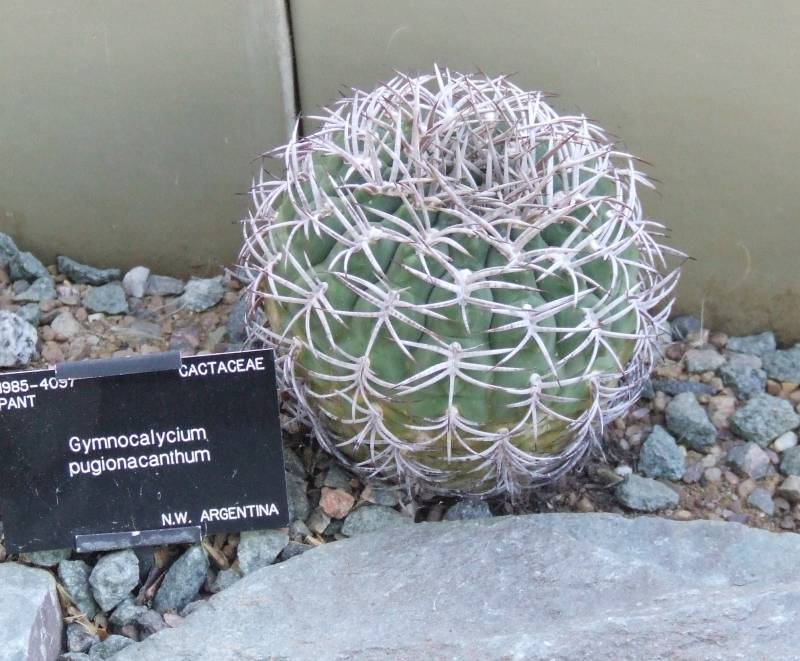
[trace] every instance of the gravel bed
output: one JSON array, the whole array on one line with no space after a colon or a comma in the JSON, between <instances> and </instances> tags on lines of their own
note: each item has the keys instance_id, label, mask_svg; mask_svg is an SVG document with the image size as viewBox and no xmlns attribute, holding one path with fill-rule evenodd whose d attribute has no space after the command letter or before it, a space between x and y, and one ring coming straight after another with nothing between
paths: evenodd
<instances>
[{"instance_id":1,"label":"gravel bed","mask_svg":"<svg viewBox=\"0 0 800 661\"><path fill-rule=\"evenodd\" d=\"M671 320L672 341L663 346L663 357L637 406L606 429L604 447L570 475L515 502L497 498L487 501L429 496L413 502L403 490L365 484L316 448L306 431L285 419L284 440L289 498L293 521L288 529L209 536L201 545L160 547L89 555L58 551L14 557L5 552L0 531L0 562L15 561L50 568L59 583L67 631L63 647L71 659L105 658L135 640L140 640L166 627L176 627L209 596L235 583L243 575L271 563L286 561L317 546L362 533L415 522L475 518L530 512L613 512L631 516L653 512L676 520L705 519L726 520L775 531L794 531L800 524L800 450L796 433L800 420L800 346L779 348L771 332L737 339L701 328L698 318L684 316ZM143 265L124 274L115 269L96 269L65 257L47 268L0 233L0 365L8 369L37 368L58 362L178 349L188 355L239 349L244 341L242 285L229 271L219 277L184 281L155 274Z\"/></svg>"}]
</instances>

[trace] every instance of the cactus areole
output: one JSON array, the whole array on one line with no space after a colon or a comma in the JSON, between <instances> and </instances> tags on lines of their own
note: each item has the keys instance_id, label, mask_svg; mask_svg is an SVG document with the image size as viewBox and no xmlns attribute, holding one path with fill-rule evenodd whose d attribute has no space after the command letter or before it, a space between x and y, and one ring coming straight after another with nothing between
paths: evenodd
<instances>
[{"instance_id":1,"label":"cactus areole","mask_svg":"<svg viewBox=\"0 0 800 661\"><path fill-rule=\"evenodd\" d=\"M681 253L659 244L661 226L644 218L637 190L648 183L630 155L617 150L600 128L584 117L557 115L541 92L526 92L505 79L436 70L432 75L396 77L371 92L355 91L320 118L320 129L269 154L284 160L285 178L270 181L264 173L253 187L254 209L246 221L241 263L250 276L250 336L276 348L281 385L290 393L294 412L310 425L324 448L362 473L444 493L509 494L554 480L575 464L601 437L603 425L623 414L638 396L655 354L657 329L669 314Z\"/></svg>"}]
</instances>

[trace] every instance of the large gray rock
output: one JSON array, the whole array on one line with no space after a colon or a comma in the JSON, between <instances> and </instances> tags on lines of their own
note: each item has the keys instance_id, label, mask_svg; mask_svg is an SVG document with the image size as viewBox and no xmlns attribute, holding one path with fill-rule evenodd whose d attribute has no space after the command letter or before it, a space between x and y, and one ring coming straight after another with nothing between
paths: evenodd
<instances>
[{"instance_id":1,"label":"large gray rock","mask_svg":"<svg viewBox=\"0 0 800 661\"><path fill-rule=\"evenodd\" d=\"M797 427L800 423L800 417L795 412L790 402L767 394L760 394L750 399L746 405L731 416L731 429L737 434L746 440L755 442L764 447L780 435Z\"/></svg>"},{"instance_id":2,"label":"large gray rock","mask_svg":"<svg viewBox=\"0 0 800 661\"><path fill-rule=\"evenodd\" d=\"M494 658L579 660L795 658L800 644L800 579L797 574L800 536L772 533L723 522L676 522L653 517L625 518L608 514L538 514L408 526L325 545L290 561L251 574L210 600L209 606L193 612L178 629L165 630L121 652L114 661L138 661L282 658L299 659L468 659Z\"/></svg>"},{"instance_id":3,"label":"large gray rock","mask_svg":"<svg viewBox=\"0 0 800 661\"><path fill-rule=\"evenodd\" d=\"M666 421L668 430L673 434L678 441L695 450L702 450L714 444L716 437L716 429L710 421L706 412L700 405L693 393L686 392L675 396L666 407Z\"/></svg>"},{"instance_id":4,"label":"large gray rock","mask_svg":"<svg viewBox=\"0 0 800 661\"><path fill-rule=\"evenodd\" d=\"M116 268L100 269L84 264L78 262L68 257L62 255L57 257L57 264L59 272L72 282L78 284L86 284L98 286L120 279L122 276L121 270Z\"/></svg>"},{"instance_id":5,"label":"large gray rock","mask_svg":"<svg viewBox=\"0 0 800 661\"><path fill-rule=\"evenodd\" d=\"M36 328L19 316L13 313L5 311L0 311L0 367L9 367L25 365L29 363L35 354L37 341L38 338Z\"/></svg>"},{"instance_id":6,"label":"large gray rock","mask_svg":"<svg viewBox=\"0 0 800 661\"><path fill-rule=\"evenodd\" d=\"M12 563L0 563L0 657L5 661L51 661L57 658L61 650L62 618L54 579L48 572Z\"/></svg>"}]
</instances>

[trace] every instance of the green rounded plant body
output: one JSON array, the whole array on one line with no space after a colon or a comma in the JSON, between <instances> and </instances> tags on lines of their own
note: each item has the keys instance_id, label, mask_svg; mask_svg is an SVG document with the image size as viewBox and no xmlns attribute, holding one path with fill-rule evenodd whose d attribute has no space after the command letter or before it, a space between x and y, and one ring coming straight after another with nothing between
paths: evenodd
<instances>
[{"instance_id":1,"label":"green rounded plant body","mask_svg":"<svg viewBox=\"0 0 800 661\"><path fill-rule=\"evenodd\" d=\"M370 93L357 92L329 112L318 131L281 149L287 177L254 186L255 210L248 222L242 260L252 277L253 308L265 311L267 323L252 321L253 334L277 349L282 382L326 449L361 471L445 492L510 493L554 479L575 463L598 438L603 424L623 413L637 396L653 358L657 328L669 312L677 269L665 275L668 250L655 241L659 226L643 219L636 186L647 183L628 155L616 151L600 129L584 118L557 116L540 93L523 91L503 79L437 72L416 78L400 76Z\"/></svg>"}]
</instances>

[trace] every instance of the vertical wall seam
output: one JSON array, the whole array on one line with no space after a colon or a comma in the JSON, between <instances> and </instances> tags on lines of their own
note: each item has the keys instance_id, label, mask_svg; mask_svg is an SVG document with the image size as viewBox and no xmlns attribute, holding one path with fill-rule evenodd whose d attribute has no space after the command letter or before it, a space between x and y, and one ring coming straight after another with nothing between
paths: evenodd
<instances>
[{"instance_id":1,"label":"vertical wall seam","mask_svg":"<svg viewBox=\"0 0 800 661\"><path fill-rule=\"evenodd\" d=\"M294 130L295 121L299 111L297 103L297 83L295 75L294 52L292 43L291 26L288 3L286 0L273 0L281 24L276 31L278 61L283 99L286 128L284 139L288 140Z\"/></svg>"},{"instance_id":2,"label":"vertical wall seam","mask_svg":"<svg viewBox=\"0 0 800 661\"><path fill-rule=\"evenodd\" d=\"M300 84L298 70L298 60L296 51L297 47L293 20L291 0L284 0L285 12L291 61L291 72L294 92L293 99L299 135L304 135L304 130L302 114L303 110L300 88Z\"/></svg>"}]
</instances>

